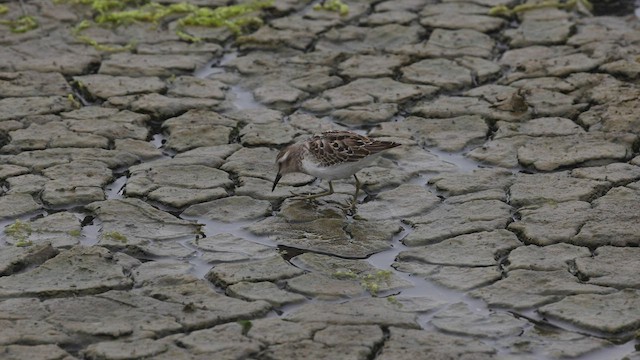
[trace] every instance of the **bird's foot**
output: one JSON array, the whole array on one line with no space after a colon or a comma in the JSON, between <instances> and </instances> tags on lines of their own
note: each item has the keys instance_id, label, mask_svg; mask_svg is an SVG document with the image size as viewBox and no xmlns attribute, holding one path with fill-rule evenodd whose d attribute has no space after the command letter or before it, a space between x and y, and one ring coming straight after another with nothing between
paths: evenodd
<instances>
[{"instance_id":1,"label":"bird's foot","mask_svg":"<svg viewBox=\"0 0 640 360\"><path fill-rule=\"evenodd\" d=\"M347 212L347 214L351 215L355 214L357 207L357 200L355 199L350 200L352 201L347 202L344 206L340 206L341 209Z\"/></svg>"},{"instance_id":2,"label":"bird's foot","mask_svg":"<svg viewBox=\"0 0 640 360\"><path fill-rule=\"evenodd\" d=\"M297 194L291 191L291 192L294 196L293 200L313 200L322 197L330 195L334 193L333 187L331 181L329 181L329 188L327 191L315 194L310 194L306 195L302 194Z\"/></svg>"},{"instance_id":3,"label":"bird's foot","mask_svg":"<svg viewBox=\"0 0 640 360\"><path fill-rule=\"evenodd\" d=\"M343 210L345 210L346 215L351 217L353 220L364 221L368 221L368 219L361 216L362 215L357 214L357 202L353 201L355 202L350 202L350 204L348 207L344 207Z\"/></svg>"},{"instance_id":4,"label":"bird's foot","mask_svg":"<svg viewBox=\"0 0 640 360\"><path fill-rule=\"evenodd\" d=\"M292 196L293 194L293 198L291 199L300 199L310 195L312 194L297 193L293 191L289 191Z\"/></svg>"},{"instance_id":5,"label":"bird's foot","mask_svg":"<svg viewBox=\"0 0 640 360\"><path fill-rule=\"evenodd\" d=\"M296 193L292 191L289 192L293 195L295 196L290 199L295 200L303 200L310 201L324 196L331 195L331 193L325 192L314 194L308 194Z\"/></svg>"}]
</instances>

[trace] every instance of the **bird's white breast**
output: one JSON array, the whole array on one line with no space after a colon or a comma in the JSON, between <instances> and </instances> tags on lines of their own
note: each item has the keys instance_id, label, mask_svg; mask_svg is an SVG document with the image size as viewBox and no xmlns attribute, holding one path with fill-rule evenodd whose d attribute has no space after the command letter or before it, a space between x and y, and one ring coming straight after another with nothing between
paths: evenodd
<instances>
[{"instance_id":1,"label":"bird's white breast","mask_svg":"<svg viewBox=\"0 0 640 360\"><path fill-rule=\"evenodd\" d=\"M365 167L369 166L380 154L380 153L368 156L363 159L356 162L345 162L329 166L320 166L316 161L310 161L306 156L302 161L302 170L309 175L327 180L335 180L350 177Z\"/></svg>"}]
</instances>

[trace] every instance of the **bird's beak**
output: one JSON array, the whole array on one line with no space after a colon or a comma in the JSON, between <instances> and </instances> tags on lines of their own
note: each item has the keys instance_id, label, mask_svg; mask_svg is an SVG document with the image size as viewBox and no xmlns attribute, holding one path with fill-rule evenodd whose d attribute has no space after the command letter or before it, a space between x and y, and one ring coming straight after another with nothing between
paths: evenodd
<instances>
[{"instance_id":1,"label":"bird's beak","mask_svg":"<svg viewBox=\"0 0 640 360\"><path fill-rule=\"evenodd\" d=\"M272 193L275 189L277 184L281 178L283 176L279 173L278 173L274 181L272 189Z\"/></svg>"}]
</instances>

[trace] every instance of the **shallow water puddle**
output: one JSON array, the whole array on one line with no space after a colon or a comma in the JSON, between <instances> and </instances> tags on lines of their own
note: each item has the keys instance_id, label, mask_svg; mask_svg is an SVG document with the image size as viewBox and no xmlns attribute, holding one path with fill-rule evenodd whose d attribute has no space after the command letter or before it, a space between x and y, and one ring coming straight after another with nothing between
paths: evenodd
<instances>
[{"instance_id":1,"label":"shallow water puddle","mask_svg":"<svg viewBox=\"0 0 640 360\"><path fill-rule=\"evenodd\" d=\"M577 326L566 321L555 319L548 319L541 315L534 309L526 309L528 310L514 311L508 311L514 314L522 316L534 322L545 323L558 328L564 330L613 341L625 341L622 339L631 339L635 336L635 331L629 331L621 333L616 336L586 329ZM615 346L617 347L626 345L629 342Z\"/></svg>"},{"instance_id":2,"label":"shallow water puddle","mask_svg":"<svg viewBox=\"0 0 640 360\"><path fill-rule=\"evenodd\" d=\"M190 273L200 279L204 279L206 275L211 269L214 265L210 264L202 259L203 251L194 246L190 243L193 239L189 237L188 239L184 239L178 242L182 246L193 251L194 251L194 255L188 258L187 260L191 267Z\"/></svg>"},{"instance_id":3,"label":"shallow water puddle","mask_svg":"<svg viewBox=\"0 0 640 360\"><path fill-rule=\"evenodd\" d=\"M398 271L392 265L400 252L410 250L410 248L404 245L401 241L412 232L412 228L405 224L401 224L403 230L392 239L391 244L391 248L385 251L371 255L366 261L379 269L392 271L394 275L413 283L413 287L400 290L398 294L404 297L425 297L450 304L461 302L465 303L475 312L484 313L488 313L489 311L485 303L480 300L469 297L465 293L439 285L421 277ZM425 329L428 322L437 311L419 315L419 324Z\"/></svg>"},{"instance_id":4,"label":"shallow water puddle","mask_svg":"<svg viewBox=\"0 0 640 360\"><path fill-rule=\"evenodd\" d=\"M214 58L201 67L195 70L192 76L202 79L214 74L222 73L226 70L217 66L220 62L220 59Z\"/></svg>"},{"instance_id":5,"label":"shallow water puddle","mask_svg":"<svg viewBox=\"0 0 640 360\"><path fill-rule=\"evenodd\" d=\"M266 237L257 236L244 229L247 226L257 221L245 221L232 223L228 223L199 218L195 218L184 216L183 220L193 220L202 225L201 231L205 236L210 236L227 233L256 243L272 247L277 248L278 244Z\"/></svg>"},{"instance_id":6,"label":"shallow water puddle","mask_svg":"<svg viewBox=\"0 0 640 360\"><path fill-rule=\"evenodd\" d=\"M121 175L115 179L112 183L108 184L105 188L105 193L106 199L122 199L124 190L127 180L127 175Z\"/></svg>"},{"instance_id":7,"label":"shallow water puddle","mask_svg":"<svg viewBox=\"0 0 640 360\"><path fill-rule=\"evenodd\" d=\"M230 85L226 93L234 108L238 110L261 109L266 109L267 107L256 101L251 91L239 85ZM230 52L224 54L222 57L213 59L202 67L198 69L194 72L194 77L201 78L206 78L212 75L225 73L229 71L224 66L239 56L237 52Z\"/></svg>"},{"instance_id":8,"label":"shallow water puddle","mask_svg":"<svg viewBox=\"0 0 640 360\"><path fill-rule=\"evenodd\" d=\"M393 238L391 249L373 255L366 259L372 265L383 270L392 271L394 275L413 283L413 287L401 290L395 294L378 294L382 297L389 295L395 295L403 297L424 297L445 303L447 304L432 311L425 312L418 315L418 322L422 329L435 329L431 322L435 315L445 310L453 304L464 303L472 313L485 317L491 314L505 313L513 314L516 318L522 315L530 322L529 327L534 327L535 323L544 324L562 331L567 331L607 339L605 335L588 331L568 323L560 321L546 319L533 310L514 312L504 309L489 308L484 301L470 297L463 292L451 289L434 283L426 279L398 271L391 266L399 253L410 249L400 241L412 232L411 227L403 224L403 230ZM631 340L623 344L596 350L578 357L583 360L610 359L618 359L634 351L635 342ZM499 339L485 338L478 339L498 350L498 354L513 355L511 349L499 343ZM547 355L539 351L531 353L532 358L546 359ZM282 309L285 315L295 309L300 305L291 305Z\"/></svg>"},{"instance_id":9,"label":"shallow water puddle","mask_svg":"<svg viewBox=\"0 0 640 360\"><path fill-rule=\"evenodd\" d=\"M255 100L252 92L238 85L233 85L229 90L233 103L234 107L238 110L261 109L266 109L266 107Z\"/></svg>"},{"instance_id":10,"label":"shallow water puddle","mask_svg":"<svg viewBox=\"0 0 640 360\"><path fill-rule=\"evenodd\" d=\"M636 347L635 341L631 340L627 342L627 343L593 351L593 352L580 356L580 360L592 360L615 359L623 359L625 355L627 355L637 350Z\"/></svg>"},{"instance_id":11,"label":"shallow water puddle","mask_svg":"<svg viewBox=\"0 0 640 360\"><path fill-rule=\"evenodd\" d=\"M85 246L92 246L97 244L99 240L98 238L100 231L102 227L102 223L97 218L89 217L82 217L81 220L84 221L91 221L86 224L82 224L81 236L80 243ZM77 214L75 216L81 216L83 215Z\"/></svg>"},{"instance_id":12,"label":"shallow water puddle","mask_svg":"<svg viewBox=\"0 0 640 360\"><path fill-rule=\"evenodd\" d=\"M221 57L217 57L212 59L208 62L199 68L194 71L193 76L199 78L205 78L211 75L216 74L222 73L226 72L226 68L222 68L231 61L237 58L238 54L236 51L225 51Z\"/></svg>"},{"instance_id":13,"label":"shallow water puddle","mask_svg":"<svg viewBox=\"0 0 640 360\"><path fill-rule=\"evenodd\" d=\"M429 148L427 151L435 155L440 159L446 162L454 165L458 168L460 172L466 173L471 172L481 167L479 163L473 160L468 158L462 153L451 153L439 150L435 148Z\"/></svg>"},{"instance_id":14,"label":"shallow water puddle","mask_svg":"<svg viewBox=\"0 0 640 360\"><path fill-rule=\"evenodd\" d=\"M161 133L157 133L152 136L151 143L156 149L161 149L164 145L166 142L166 136Z\"/></svg>"},{"instance_id":15,"label":"shallow water puddle","mask_svg":"<svg viewBox=\"0 0 640 360\"><path fill-rule=\"evenodd\" d=\"M194 221L201 226L200 230L202 234L201 238L211 237L220 234L228 234L256 243L270 247L277 251L277 244L266 237L260 237L252 234L243 228L255 221L248 221L232 223L228 223L200 218L195 217L181 216L182 219ZM179 241L180 245L190 250L194 251L194 255L186 259L192 267L191 273L199 278L203 279L205 276L215 265L206 261L202 258L204 251L190 243L195 239L190 237Z\"/></svg>"}]
</instances>

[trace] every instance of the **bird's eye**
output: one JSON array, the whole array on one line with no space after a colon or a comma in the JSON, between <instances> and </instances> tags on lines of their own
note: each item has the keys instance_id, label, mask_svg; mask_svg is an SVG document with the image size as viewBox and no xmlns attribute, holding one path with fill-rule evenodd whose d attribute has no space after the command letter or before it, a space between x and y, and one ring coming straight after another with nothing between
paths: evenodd
<instances>
[{"instance_id":1,"label":"bird's eye","mask_svg":"<svg viewBox=\"0 0 640 360\"><path fill-rule=\"evenodd\" d=\"M332 147L337 149L338 148L341 146L336 142L334 142L333 144L332 142Z\"/></svg>"}]
</instances>

